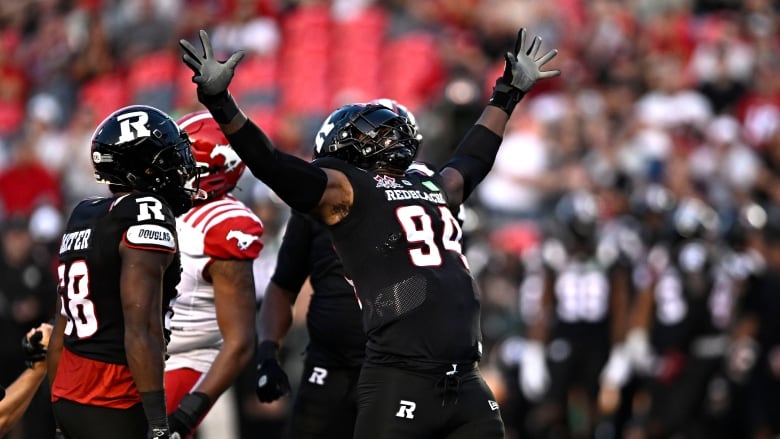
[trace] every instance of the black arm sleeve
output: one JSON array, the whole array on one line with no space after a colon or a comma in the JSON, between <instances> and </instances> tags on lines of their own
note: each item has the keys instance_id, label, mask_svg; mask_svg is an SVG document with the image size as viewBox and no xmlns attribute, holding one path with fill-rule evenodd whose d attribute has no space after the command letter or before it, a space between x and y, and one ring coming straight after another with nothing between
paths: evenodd
<instances>
[{"instance_id":1,"label":"black arm sleeve","mask_svg":"<svg viewBox=\"0 0 780 439\"><path fill-rule=\"evenodd\" d=\"M463 200L466 200L476 187L484 178L492 167L503 138L482 125L476 124L470 129L460 143L451 159L444 167L449 167L455 169L462 175L464 180L463 195Z\"/></svg>"},{"instance_id":2,"label":"black arm sleeve","mask_svg":"<svg viewBox=\"0 0 780 439\"><path fill-rule=\"evenodd\" d=\"M276 267L271 279L274 283L287 290L298 294L310 272L309 263L309 256L311 251L312 231L307 222L301 213L293 211L286 228L281 245L278 252Z\"/></svg>"},{"instance_id":3,"label":"black arm sleeve","mask_svg":"<svg viewBox=\"0 0 780 439\"><path fill-rule=\"evenodd\" d=\"M226 136L234 149L253 174L267 185L287 204L293 209L303 212L310 212L318 205L327 185L327 176L323 170L305 161L276 149L266 134L249 119L239 130L232 134Z\"/></svg>"}]
</instances>

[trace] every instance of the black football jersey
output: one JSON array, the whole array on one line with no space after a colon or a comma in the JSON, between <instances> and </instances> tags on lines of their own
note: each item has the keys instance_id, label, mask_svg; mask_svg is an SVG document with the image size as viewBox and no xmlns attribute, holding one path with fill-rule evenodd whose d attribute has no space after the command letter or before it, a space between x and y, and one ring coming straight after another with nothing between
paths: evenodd
<instances>
[{"instance_id":1,"label":"black football jersey","mask_svg":"<svg viewBox=\"0 0 780 439\"><path fill-rule=\"evenodd\" d=\"M724 268L718 261L713 249L695 240L680 245L680 249L672 251L662 246L655 247L652 254L660 263L654 269L659 273L653 289L655 309L653 329L651 333L651 341L657 351L676 350L686 351L690 349L690 344L700 337L706 337L721 334L731 323L736 294L735 284Z\"/></svg>"},{"instance_id":2,"label":"black football jersey","mask_svg":"<svg viewBox=\"0 0 780 439\"><path fill-rule=\"evenodd\" d=\"M322 167L338 169L347 175L353 188L354 203L348 216L330 228L335 248L354 284L362 305L364 327L367 334L366 361L372 363L417 365L461 363L479 360L481 348L479 320L480 305L477 288L461 250L461 228L443 190L441 175L420 164L412 165L403 176L393 176L362 170L337 159L325 158L313 162Z\"/></svg>"},{"instance_id":3,"label":"black football jersey","mask_svg":"<svg viewBox=\"0 0 780 439\"><path fill-rule=\"evenodd\" d=\"M78 204L71 214L61 242L58 267L59 283L58 290L62 303L61 315L67 319L64 342L66 347L76 354L99 361L126 365L126 356L124 346L124 322L120 292L121 260L118 247L122 241L128 247L154 251L174 252L176 257L164 274L163 285L163 315L168 311L168 305L176 295L176 287L180 279L181 270L174 216L167 205L157 195L146 193L133 193L119 197L87 199Z\"/></svg>"},{"instance_id":4,"label":"black football jersey","mask_svg":"<svg viewBox=\"0 0 780 439\"><path fill-rule=\"evenodd\" d=\"M550 238L545 241L542 247L542 261L552 286L554 298L555 327L553 335L568 338L587 338L605 340L609 338L611 315L612 279L616 269L620 269L616 253L601 250L604 246L596 245L597 250L592 253L580 254L570 252L561 241L555 238Z\"/></svg>"},{"instance_id":5,"label":"black football jersey","mask_svg":"<svg viewBox=\"0 0 780 439\"><path fill-rule=\"evenodd\" d=\"M319 364L328 366L357 367L363 363L366 340L362 325L360 308L356 296L354 288L348 280L341 261L336 253L328 231L321 223L315 221L310 217L294 211L288 222L278 256L278 261L272 280L278 285L290 291L299 292L307 277L309 277L313 290L307 313L307 325L310 341L307 351L308 358Z\"/></svg>"}]
</instances>

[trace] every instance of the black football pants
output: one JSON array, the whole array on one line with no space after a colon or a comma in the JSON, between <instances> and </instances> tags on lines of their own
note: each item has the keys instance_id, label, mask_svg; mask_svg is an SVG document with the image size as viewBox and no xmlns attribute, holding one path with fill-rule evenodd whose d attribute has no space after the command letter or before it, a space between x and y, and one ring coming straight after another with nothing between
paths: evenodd
<instances>
[{"instance_id":1,"label":"black football pants","mask_svg":"<svg viewBox=\"0 0 780 439\"><path fill-rule=\"evenodd\" d=\"M334 368L322 366L312 362L307 359L304 363L304 367L298 391L295 397L289 430L291 439L332 439L341 438L348 439L352 437L357 413L357 383L361 368Z\"/></svg>"},{"instance_id":2,"label":"black football pants","mask_svg":"<svg viewBox=\"0 0 780 439\"><path fill-rule=\"evenodd\" d=\"M358 385L358 415L353 438L358 439L504 439L504 428L497 402L477 368L447 375L447 369L421 372L388 367L363 366Z\"/></svg>"},{"instance_id":3,"label":"black football pants","mask_svg":"<svg viewBox=\"0 0 780 439\"><path fill-rule=\"evenodd\" d=\"M52 404L57 424L67 439L145 439L148 435L148 425L142 404L138 404L127 409L117 409L104 407L85 405L65 399L60 399Z\"/></svg>"}]
</instances>

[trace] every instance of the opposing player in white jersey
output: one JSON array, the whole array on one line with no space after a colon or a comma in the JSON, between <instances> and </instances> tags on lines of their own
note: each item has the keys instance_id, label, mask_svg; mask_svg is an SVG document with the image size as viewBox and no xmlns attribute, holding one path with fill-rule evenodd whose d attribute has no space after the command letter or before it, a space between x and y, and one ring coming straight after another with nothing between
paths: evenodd
<instances>
[{"instance_id":1,"label":"opposing player in white jersey","mask_svg":"<svg viewBox=\"0 0 780 439\"><path fill-rule=\"evenodd\" d=\"M255 342L255 291L252 265L263 246L261 239L263 228L261 221L250 209L229 193L236 185L245 167L207 111L187 114L177 121L190 138L199 173L201 197L189 211L177 218L177 230L181 247L182 277L171 323L172 335L168 350L170 357L166 362L165 382L170 429L187 438L192 433L220 395L227 390L253 355Z\"/></svg>"}]
</instances>

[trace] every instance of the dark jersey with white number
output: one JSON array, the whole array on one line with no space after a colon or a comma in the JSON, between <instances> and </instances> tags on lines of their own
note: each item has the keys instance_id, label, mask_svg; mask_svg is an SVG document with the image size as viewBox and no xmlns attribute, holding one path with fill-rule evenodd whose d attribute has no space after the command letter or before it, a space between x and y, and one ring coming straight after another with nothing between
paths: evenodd
<instances>
[{"instance_id":1,"label":"dark jersey with white number","mask_svg":"<svg viewBox=\"0 0 780 439\"><path fill-rule=\"evenodd\" d=\"M692 349L691 345L698 338L719 335L731 324L733 309L736 299L735 285L725 266L719 263L717 251L701 241L692 240L680 244L678 249L670 249L661 245L654 247L650 256L653 260L656 280L652 292L654 296L654 316L651 340L656 351L661 352L676 350L686 352Z\"/></svg>"},{"instance_id":2,"label":"dark jersey with white number","mask_svg":"<svg viewBox=\"0 0 780 439\"><path fill-rule=\"evenodd\" d=\"M60 247L58 268L59 282L58 292L62 301L61 315L67 319L64 343L69 350L81 356L103 362L119 364L127 364L124 346L124 319L120 294L121 260L118 246L123 242L125 246L138 249L176 253L175 258L164 274L163 285L163 314L167 312L168 304L176 295L176 286L179 282L181 272L174 217L168 206L156 195L148 193L132 193L114 198L100 198L84 200L75 207L69 219Z\"/></svg>"},{"instance_id":3,"label":"dark jersey with white number","mask_svg":"<svg viewBox=\"0 0 780 439\"><path fill-rule=\"evenodd\" d=\"M361 321L361 312L353 286L349 283L342 263L335 251L329 232L324 226L311 218L294 211L288 222L278 256L278 262L272 279L276 284L289 291L299 292L308 276L313 289L307 313L307 325L310 341L307 351L308 358L317 364L326 366L359 367L363 362L366 340Z\"/></svg>"},{"instance_id":4,"label":"dark jersey with white number","mask_svg":"<svg viewBox=\"0 0 780 439\"><path fill-rule=\"evenodd\" d=\"M588 338L609 341L611 310L611 297L615 293L612 289L614 285L612 277L618 267L618 256L616 252L603 251L604 246L598 245L596 250L591 253L582 254L570 252L559 239L551 238L545 241L542 250L542 260L552 286L555 317L554 336L569 338Z\"/></svg>"},{"instance_id":5,"label":"dark jersey with white number","mask_svg":"<svg viewBox=\"0 0 780 439\"><path fill-rule=\"evenodd\" d=\"M340 222L330 228L334 245L355 285L363 310L363 324L367 334L366 359L367 363L400 365L408 367L425 367L437 364L465 363L479 360L481 347L479 319L480 305L477 288L461 252L461 228L443 190L441 175L420 164L412 165L402 177L376 173L359 169L337 159L325 158L313 162L322 167L340 170L349 178L354 192L354 202L350 213Z\"/></svg>"}]
</instances>

